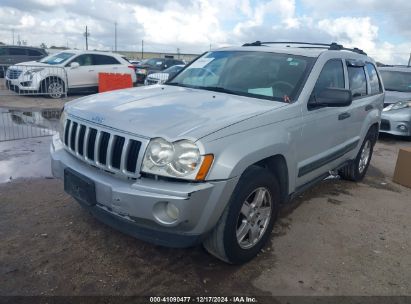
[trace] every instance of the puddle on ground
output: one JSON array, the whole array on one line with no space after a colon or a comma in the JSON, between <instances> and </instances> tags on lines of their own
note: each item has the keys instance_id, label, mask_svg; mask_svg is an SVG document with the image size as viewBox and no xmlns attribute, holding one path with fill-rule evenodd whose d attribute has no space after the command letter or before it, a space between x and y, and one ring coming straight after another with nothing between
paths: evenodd
<instances>
[{"instance_id":1,"label":"puddle on ground","mask_svg":"<svg viewBox=\"0 0 411 304\"><path fill-rule=\"evenodd\" d=\"M0 108L0 142L19 139L30 138L53 135L57 132L59 125L60 110L50 109L32 109L26 110L6 108Z\"/></svg>"},{"instance_id":2,"label":"puddle on ground","mask_svg":"<svg viewBox=\"0 0 411 304\"><path fill-rule=\"evenodd\" d=\"M0 108L0 183L4 183L17 178L46 177L51 176L50 164L49 147L52 135L56 134L59 126L60 110L44 109L21 110L8 108Z\"/></svg>"}]
</instances>

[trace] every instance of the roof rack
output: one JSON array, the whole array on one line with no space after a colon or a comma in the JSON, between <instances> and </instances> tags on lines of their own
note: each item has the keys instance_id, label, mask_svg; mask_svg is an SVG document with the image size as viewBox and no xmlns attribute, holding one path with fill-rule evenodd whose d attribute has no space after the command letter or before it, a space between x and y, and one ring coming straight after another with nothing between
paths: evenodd
<instances>
[{"instance_id":1,"label":"roof rack","mask_svg":"<svg viewBox=\"0 0 411 304\"><path fill-rule=\"evenodd\" d=\"M286 44L287 47L290 47L291 44L296 45L303 45L297 47L302 48L315 48L333 50L346 50L354 52L360 54L367 55L364 51L358 48L346 48L342 45L334 42L330 44L320 43L297 42L286 42L282 41L274 42L268 42L254 41L256 42L242 44L244 45L242 46L264 46L268 44Z\"/></svg>"}]
</instances>

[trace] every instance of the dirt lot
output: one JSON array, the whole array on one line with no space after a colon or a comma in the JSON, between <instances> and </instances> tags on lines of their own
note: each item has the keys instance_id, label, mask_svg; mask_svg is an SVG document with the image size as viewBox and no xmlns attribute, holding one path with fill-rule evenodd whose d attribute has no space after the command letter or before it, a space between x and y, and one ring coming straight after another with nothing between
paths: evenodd
<instances>
[{"instance_id":1,"label":"dirt lot","mask_svg":"<svg viewBox=\"0 0 411 304\"><path fill-rule=\"evenodd\" d=\"M124 235L98 222L63 192L62 183L49 177L47 144L51 138L34 139L0 143L0 168L9 170L10 178L0 180L0 295L212 295L411 295L411 220L410 205L411 190L391 182L398 148L411 144L389 137L381 139L377 145L369 172L364 182L357 184L339 180L327 180L307 192L283 211L269 244L257 258L244 266L231 266L214 259L200 247L187 249L170 249L152 245ZM27 171L13 169L26 166ZM35 178L20 178L24 177L39 176Z\"/></svg>"}]
</instances>

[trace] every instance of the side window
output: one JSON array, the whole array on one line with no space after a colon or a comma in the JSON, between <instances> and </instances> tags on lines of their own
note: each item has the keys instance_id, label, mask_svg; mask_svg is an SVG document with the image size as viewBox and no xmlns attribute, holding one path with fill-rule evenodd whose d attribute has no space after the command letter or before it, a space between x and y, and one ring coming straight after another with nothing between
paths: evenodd
<instances>
[{"instance_id":1,"label":"side window","mask_svg":"<svg viewBox=\"0 0 411 304\"><path fill-rule=\"evenodd\" d=\"M367 95L367 85L365 72L364 67L356 66L348 66L347 65L350 90L352 91L352 94L353 98L359 97Z\"/></svg>"},{"instance_id":2,"label":"side window","mask_svg":"<svg viewBox=\"0 0 411 304\"><path fill-rule=\"evenodd\" d=\"M6 49L5 48L1 48L0 46L0 56L2 56L6 55Z\"/></svg>"},{"instance_id":3,"label":"side window","mask_svg":"<svg viewBox=\"0 0 411 304\"><path fill-rule=\"evenodd\" d=\"M93 55L93 59L94 65L107 65L120 64L118 60L113 57L104 55Z\"/></svg>"},{"instance_id":4,"label":"side window","mask_svg":"<svg viewBox=\"0 0 411 304\"><path fill-rule=\"evenodd\" d=\"M26 54L26 49L22 48L9 48L9 55L16 55L14 56L22 55L26 55L27 53Z\"/></svg>"},{"instance_id":5,"label":"side window","mask_svg":"<svg viewBox=\"0 0 411 304\"><path fill-rule=\"evenodd\" d=\"M314 90L314 94L317 94L327 88L338 88L345 89L345 84L344 73L342 61L338 59L334 59L327 62L324 66L320 74L315 86Z\"/></svg>"},{"instance_id":6,"label":"side window","mask_svg":"<svg viewBox=\"0 0 411 304\"><path fill-rule=\"evenodd\" d=\"M85 55L81 55L72 60L72 62L78 62L80 66L88 66L93 65L92 55L90 54L83 54Z\"/></svg>"},{"instance_id":7,"label":"side window","mask_svg":"<svg viewBox=\"0 0 411 304\"><path fill-rule=\"evenodd\" d=\"M31 56L43 56L43 54L38 51L34 50L30 50L29 48L28 53L28 55Z\"/></svg>"},{"instance_id":8,"label":"side window","mask_svg":"<svg viewBox=\"0 0 411 304\"><path fill-rule=\"evenodd\" d=\"M366 67L369 78L370 86L370 93L368 94L377 94L382 92L382 88L380 80L377 73L376 69L374 65L370 63L366 63Z\"/></svg>"}]
</instances>

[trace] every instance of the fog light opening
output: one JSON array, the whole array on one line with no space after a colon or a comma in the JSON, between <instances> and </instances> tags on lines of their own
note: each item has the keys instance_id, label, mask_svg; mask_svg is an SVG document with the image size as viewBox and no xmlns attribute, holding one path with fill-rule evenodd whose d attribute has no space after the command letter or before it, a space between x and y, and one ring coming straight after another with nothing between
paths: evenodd
<instances>
[{"instance_id":1,"label":"fog light opening","mask_svg":"<svg viewBox=\"0 0 411 304\"><path fill-rule=\"evenodd\" d=\"M170 218L172 221L176 221L179 217L179 210L175 205L171 203L167 203L166 208L166 213Z\"/></svg>"},{"instance_id":2,"label":"fog light opening","mask_svg":"<svg viewBox=\"0 0 411 304\"><path fill-rule=\"evenodd\" d=\"M397 127L400 131L405 132L408 130L407 126L405 125L398 125Z\"/></svg>"},{"instance_id":3,"label":"fog light opening","mask_svg":"<svg viewBox=\"0 0 411 304\"><path fill-rule=\"evenodd\" d=\"M174 204L169 202L166 202L162 201L164 202L159 202L154 206L153 211L153 215L157 222L163 225L169 226L170 225L175 225L178 221L180 217L180 211L178 207Z\"/></svg>"}]
</instances>

